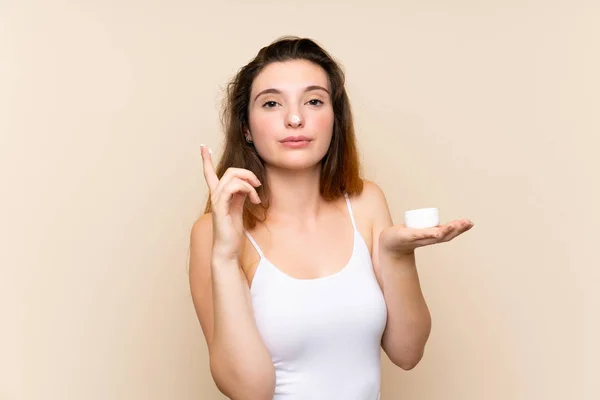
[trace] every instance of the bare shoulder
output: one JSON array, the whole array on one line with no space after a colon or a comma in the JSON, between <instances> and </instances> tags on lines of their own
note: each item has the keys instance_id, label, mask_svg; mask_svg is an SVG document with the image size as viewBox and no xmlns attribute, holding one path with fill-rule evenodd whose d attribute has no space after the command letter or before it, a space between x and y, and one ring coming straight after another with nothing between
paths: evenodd
<instances>
[{"instance_id":1,"label":"bare shoulder","mask_svg":"<svg viewBox=\"0 0 600 400\"><path fill-rule=\"evenodd\" d=\"M191 232L191 245L198 244L198 242L203 242L207 239L210 239L209 242L212 240L212 213L205 213L196 220L192 227Z\"/></svg>"},{"instance_id":2,"label":"bare shoulder","mask_svg":"<svg viewBox=\"0 0 600 400\"><path fill-rule=\"evenodd\" d=\"M385 194L381 187L375 182L368 180L363 180L363 190L361 194L357 195L353 198L353 201L356 205L357 210L362 214L362 218L366 219L372 227L378 221L387 220L390 214L388 205Z\"/></svg>"},{"instance_id":3,"label":"bare shoulder","mask_svg":"<svg viewBox=\"0 0 600 400\"><path fill-rule=\"evenodd\" d=\"M363 180L363 192L357 197L368 206L379 207L383 205L387 206L385 195L381 187L376 183L372 181L368 180Z\"/></svg>"},{"instance_id":4,"label":"bare shoulder","mask_svg":"<svg viewBox=\"0 0 600 400\"><path fill-rule=\"evenodd\" d=\"M357 218L361 220L363 225L367 227L367 232L364 236L373 260L373 266L379 285L383 287L382 282L383 282L380 268L378 255L379 251L378 239L382 230L391 225L392 225L392 219L386 198L382 189L379 185L372 181L364 180L362 193L353 197L352 200L355 205L356 210L355 214Z\"/></svg>"},{"instance_id":5,"label":"bare shoulder","mask_svg":"<svg viewBox=\"0 0 600 400\"><path fill-rule=\"evenodd\" d=\"M370 252L377 251L376 241L382 229L392 224L391 217L385 195L381 187L373 181L363 180L363 191L359 194L350 196L350 198L356 222Z\"/></svg>"},{"instance_id":6,"label":"bare shoulder","mask_svg":"<svg viewBox=\"0 0 600 400\"><path fill-rule=\"evenodd\" d=\"M197 278L210 276L210 261L212 249L212 215L208 213L199 217L193 225L190 234L190 255L189 270L192 287L194 291L194 285L198 282Z\"/></svg>"},{"instance_id":7,"label":"bare shoulder","mask_svg":"<svg viewBox=\"0 0 600 400\"><path fill-rule=\"evenodd\" d=\"M199 263L196 261L203 261L210 260L212 249L213 228L212 219L212 213L205 213L196 220L191 229L190 236L190 255L192 258L190 264L190 272L199 265L205 266L204 262Z\"/></svg>"},{"instance_id":8,"label":"bare shoulder","mask_svg":"<svg viewBox=\"0 0 600 400\"><path fill-rule=\"evenodd\" d=\"M199 275L209 275L210 267L210 261L212 253L213 230L212 215L211 213L206 213L199 217L192 226L190 234L190 258L189 267L190 277L193 278Z\"/></svg>"}]
</instances>

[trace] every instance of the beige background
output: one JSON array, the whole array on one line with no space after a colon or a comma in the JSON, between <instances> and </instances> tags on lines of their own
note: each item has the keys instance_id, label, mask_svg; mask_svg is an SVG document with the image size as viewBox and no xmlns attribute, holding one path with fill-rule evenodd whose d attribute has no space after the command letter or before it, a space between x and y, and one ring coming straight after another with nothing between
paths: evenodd
<instances>
[{"instance_id":1,"label":"beige background","mask_svg":"<svg viewBox=\"0 0 600 400\"><path fill-rule=\"evenodd\" d=\"M600 384L596 362L600 354L598 239L600 230L597 152L600 146L600 7L598 1L451 1L283 2L85 0L81 1L0 1L0 400L221 399L209 375L205 346L188 291L186 263L189 230L207 197L200 166L199 143L207 143L219 154L222 140L217 115L223 84L263 46L283 34L310 36L322 44L345 65L366 175L384 187L397 224L407 208L438 206L444 220L469 216L477 226L455 242L418 251L423 288L433 315L433 332L422 363L410 373L396 369L384 358L382 399L540 400L600 398Z\"/></svg>"}]
</instances>

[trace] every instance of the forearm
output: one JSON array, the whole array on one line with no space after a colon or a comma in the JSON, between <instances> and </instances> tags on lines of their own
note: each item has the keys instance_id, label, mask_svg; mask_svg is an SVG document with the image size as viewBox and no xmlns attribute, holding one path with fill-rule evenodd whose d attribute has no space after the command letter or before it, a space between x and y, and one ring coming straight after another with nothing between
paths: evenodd
<instances>
[{"instance_id":1,"label":"forearm","mask_svg":"<svg viewBox=\"0 0 600 400\"><path fill-rule=\"evenodd\" d=\"M274 369L271 358L258 331L254 318L248 284L237 262L225 262L213 259L212 266L212 278L214 317L213 339L209 347L211 370L216 383L220 390L233 399L251 398L256 399L272 399L275 376Z\"/></svg>"},{"instance_id":2,"label":"forearm","mask_svg":"<svg viewBox=\"0 0 600 400\"><path fill-rule=\"evenodd\" d=\"M400 256L381 251L380 256L384 295L388 310L387 324L382 341L382 346L392 361L404 369L411 369L419 362L423 355L425 345L429 337L431 329L431 316L421 290L414 253Z\"/></svg>"}]
</instances>

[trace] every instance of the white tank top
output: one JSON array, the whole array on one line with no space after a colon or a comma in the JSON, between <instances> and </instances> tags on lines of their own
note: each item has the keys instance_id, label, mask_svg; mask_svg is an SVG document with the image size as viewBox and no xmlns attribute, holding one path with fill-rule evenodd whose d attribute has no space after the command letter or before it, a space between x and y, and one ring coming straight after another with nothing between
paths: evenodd
<instances>
[{"instance_id":1,"label":"white tank top","mask_svg":"<svg viewBox=\"0 0 600 400\"><path fill-rule=\"evenodd\" d=\"M274 400L378 400L380 391L381 341L387 318L387 310L383 295L375 276L369 250L362 236L357 229L347 193L345 196L354 232L354 244L351 258L343 269L331 275L314 279L296 279L281 271L266 258L250 234L246 234L261 258L257 267L251 286L251 294L254 314L258 329L273 361L276 377Z\"/></svg>"}]
</instances>

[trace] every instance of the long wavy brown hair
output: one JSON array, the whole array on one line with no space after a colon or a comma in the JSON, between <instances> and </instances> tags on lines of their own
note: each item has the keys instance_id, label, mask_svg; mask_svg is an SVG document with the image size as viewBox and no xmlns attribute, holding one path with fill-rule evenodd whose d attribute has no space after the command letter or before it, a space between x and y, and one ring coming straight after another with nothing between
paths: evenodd
<instances>
[{"instance_id":1,"label":"long wavy brown hair","mask_svg":"<svg viewBox=\"0 0 600 400\"><path fill-rule=\"evenodd\" d=\"M269 204L269 190L264 162L252 144L246 142L244 132L249 126L249 106L252 83L259 73L270 63L296 60L306 60L317 64L327 73L330 86L334 118L333 132L330 147L321 162L320 191L323 198L328 201L337 199L345 194L360 194L363 189L363 183L355 135L352 113L348 96L345 87L345 76L341 66L331 55L313 40L294 36L286 36L278 39L260 50L254 59L240 69L227 86L225 99L221 116L221 121L225 134L225 143L223 153L216 168L216 174L220 179L229 167L243 168L252 171L263 184L256 189L262 201L257 206L246 197L244 208L244 227L253 228L257 222L265 220ZM205 207L205 213L211 212L210 196Z\"/></svg>"}]
</instances>

